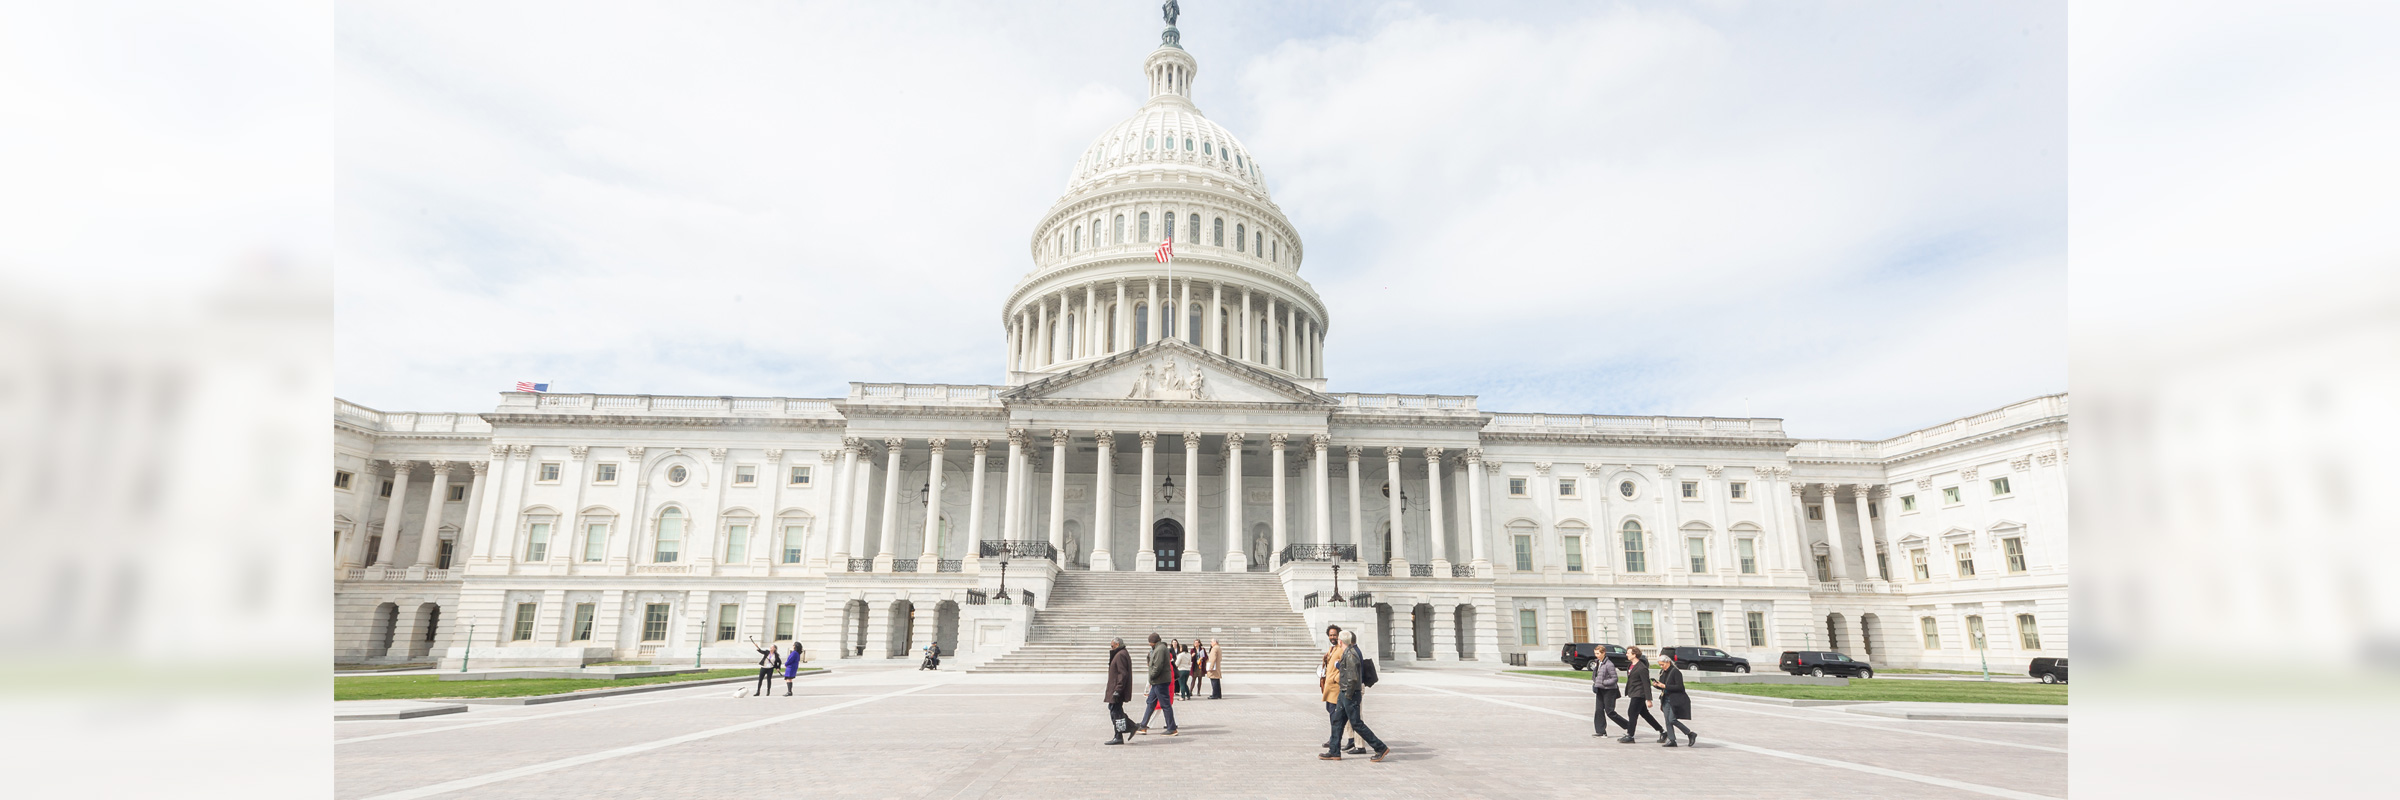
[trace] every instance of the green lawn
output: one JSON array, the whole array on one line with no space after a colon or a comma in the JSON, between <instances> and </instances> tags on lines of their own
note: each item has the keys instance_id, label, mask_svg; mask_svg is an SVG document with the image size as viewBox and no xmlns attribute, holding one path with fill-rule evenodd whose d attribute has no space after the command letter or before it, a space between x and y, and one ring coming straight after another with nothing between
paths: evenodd
<instances>
[{"instance_id":1,"label":"green lawn","mask_svg":"<svg viewBox=\"0 0 2400 800\"><path fill-rule=\"evenodd\" d=\"M1970 681L1894 681L1871 679L1849 679L1845 687L1766 684L1689 684L1692 690L1799 699L2027 704L2067 704L2069 696L2067 685L2056 685Z\"/></svg>"},{"instance_id":2,"label":"green lawn","mask_svg":"<svg viewBox=\"0 0 2400 800\"><path fill-rule=\"evenodd\" d=\"M1587 681L1591 679L1592 673L1587 671L1567 670L1508 670L1513 673L1565 678L1579 678Z\"/></svg>"},{"instance_id":3,"label":"green lawn","mask_svg":"<svg viewBox=\"0 0 2400 800\"><path fill-rule=\"evenodd\" d=\"M376 676L340 676L335 678L335 700L371 700L512 697L559 694L591 689L685 682L718 678L756 676L755 669L717 669L703 673L651 676L615 680L595 679L526 679L441 682L436 675ZM803 668L802 672L820 671L814 668Z\"/></svg>"}]
</instances>

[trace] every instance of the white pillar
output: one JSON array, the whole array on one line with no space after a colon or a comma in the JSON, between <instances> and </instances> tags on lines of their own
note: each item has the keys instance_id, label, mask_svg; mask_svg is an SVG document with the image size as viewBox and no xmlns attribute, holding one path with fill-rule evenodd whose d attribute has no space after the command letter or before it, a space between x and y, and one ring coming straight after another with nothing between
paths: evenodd
<instances>
[{"instance_id":1,"label":"white pillar","mask_svg":"<svg viewBox=\"0 0 2400 800\"><path fill-rule=\"evenodd\" d=\"M938 570L940 520L942 508L942 472L944 467L947 438L931 438L929 442L929 452L927 487L928 492L919 567L919 572L933 572Z\"/></svg>"},{"instance_id":2,"label":"white pillar","mask_svg":"<svg viewBox=\"0 0 2400 800\"><path fill-rule=\"evenodd\" d=\"M835 546L834 509L838 507L837 495L833 494L839 465L839 457L833 450L820 450L821 472L818 479L822 481L824 499L815 518L811 520L811 531L814 535L808 538L808 557L807 565L822 570L828 555Z\"/></svg>"},{"instance_id":3,"label":"white pillar","mask_svg":"<svg viewBox=\"0 0 2400 800\"><path fill-rule=\"evenodd\" d=\"M1069 431L1062 429L1051 429L1052 455L1049 508L1048 540L1054 549L1063 548L1064 521L1065 469L1067 458L1067 446L1070 440ZM1062 568L1069 560L1061 552L1060 561Z\"/></svg>"},{"instance_id":4,"label":"white pillar","mask_svg":"<svg viewBox=\"0 0 2400 800\"><path fill-rule=\"evenodd\" d=\"M1274 335L1278 318L1278 299L1270 293L1267 299L1267 308L1265 329L1273 343L1280 344L1281 338ZM1281 368L1286 355L1280 347L1270 346L1261 355L1261 363L1270 367Z\"/></svg>"},{"instance_id":5,"label":"white pillar","mask_svg":"<svg viewBox=\"0 0 2400 800\"><path fill-rule=\"evenodd\" d=\"M1844 581L1850 579L1846 565L1847 546L1841 535L1838 517L1838 484L1826 483L1822 485L1820 505L1826 528L1831 572L1835 581Z\"/></svg>"},{"instance_id":6,"label":"white pillar","mask_svg":"<svg viewBox=\"0 0 2400 800\"><path fill-rule=\"evenodd\" d=\"M1208 327L1206 340L1203 344L1203 349L1209 352L1223 354L1223 349L1219 345L1223 338L1223 312L1222 283L1212 283L1211 294L1211 301L1207 316Z\"/></svg>"},{"instance_id":7,"label":"white pillar","mask_svg":"<svg viewBox=\"0 0 2400 800\"><path fill-rule=\"evenodd\" d=\"M1795 548L1795 563L1811 584L1818 582L1819 576L1815 566L1813 550L1810 544L1806 529L1806 506L1803 484L1786 480L1786 484L1791 498L1791 510L1793 521L1789 538Z\"/></svg>"},{"instance_id":8,"label":"white pillar","mask_svg":"<svg viewBox=\"0 0 2400 800\"><path fill-rule=\"evenodd\" d=\"M1240 346L1238 351L1243 362L1256 363L1257 359L1253 354L1257 336L1253 329L1255 324L1251 304L1251 292L1245 287L1242 291L1242 323L1238 332L1241 338Z\"/></svg>"},{"instance_id":9,"label":"white pillar","mask_svg":"<svg viewBox=\"0 0 2400 800\"><path fill-rule=\"evenodd\" d=\"M1090 536L1093 544L1090 569L1097 571L1109 571L1114 569L1112 556L1109 550L1113 537L1113 430L1095 431L1096 458L1093 524Z\"/></svg>"},{"instance_id":10,"label":"white pillar","mask_svg":"<svg viewBox=\"0 0 2400 800\"><path fill-rule=\"evenodd\" d=\"M1487 533L1483 493L1487 489L1483 461L1483 451L1479 448L1469 448L1465 454L1468 466L1468 474L1466 488L1469 506L1469 532L1471 543L1472 564L1478 576L1484 576L1489 570L1486 539ZM1595 487L1586 485L1585 492L1594 491ZM1586 552L1585 557L1589 562L1590 554Z\"/></svg>"},{"instance_id":11,"label":"white pillar","mask_svg":"<svg viewBox=\"0 0 2400 800\"><path fill-rule=\"evenodd\" d=\"M1097 306L1097 284L1085 283L1085 304L1078 330L1078 357L1097 354L1100 349L1101 335L1102 328L1098 321Z\"/></svg>"},{"instance_id":12,"label":"white pillar","mask_svg":"<svg viewBox=\"0 0 2400 800\"><path fill-rule=\"evenodd\" d=\"M1151 488L1155 481L1155 447L1157 435L1155 431L1141 431L1139 435L1141 446L1141 480L1137 494L1139 501L1139 516L1136 533L1139 544L1134 571L1156 571L1156 556L1153 546L1152 531L1156 521Z\"/></svg>"},{"instance_id":13,"label":"white pillar","mask_svg":"<svg viewBox=\"0 0 2400 800\"><path fill-rule=\"evenodd\" d=\"M863 439L850 439L855 445L856 458L851 462L852 468L846 502L848 510L844 523L850 528L845 534L851 539L852 547L851 554L853 558L872 558L871 552L866 549L866 527L867 515L865 505L868 501L871 487L872 457Z\"/></svg>"},{"instance_id":14,"label":"white pillar","mask_svg":"<svg viewBox=\"0 0 2400 800\"><path fill-rule=\"evenodd\" d=\"M1286 457L1285 453L1288 435L1283 433L1271 433L1269 437L1271 466L1271 515L1270 522L1272 534L1271 550L1267 555L1267 563L1271 567L1281 564L1281 554L1289 542L1286 521Z\"/></svg>"},{"instance_id":15,"label":"white pillar","mask_svg":"<svg viewBox=\"0 0 2400 800\"><path fill-rule=\"evenodd\" d=\"M1205 557L1194 558L1199 530L1198 509L1199 486L1197 481L1202 433L1187 430L1182 436L1185 447L1184 536L1182 561L1186 566L1187 571L1205 571Z\"/></svg>"},{"instance_id":16,"label":"white pillar","mask_svg":"<svg viewBox=\"0 0 2400 800\"><path fill-rule=\"evenodd\" d=\"M1009 449L1006 475L1004 477L1002 519L1002 539L1006 542L1021 539L1022 495L1021 488L1024 457L1024 438L1027 432L1022 429L1010 429L1007 433Z\"/></svg>"},{"instance_id":17,"label":"white pillar","mask_svg":"<svg viewBox=\"0 0 2400 800\"><path fill-rule=\"evenodd\" d=\"M1851 494L1861 530L1860 547L1862 554L1861 578L1865 580L1880 579L1875 556L1873 525L1874 516L1870 513L1869 500L1872 489L1869 485L1861 484L1852 486Z\"/></svg>"},{"instance_id":18,"label":"white pillar","mask_svg":"<svg viewBox=\"0 0 2400 800\"><path fill-rule=\"evenodd\" d=\"M387 502L383 530L372 564L390 569L395 566L396 544L400 536L409 480L412 470L411 461L391 461L393 472L393 491Z\"/></svg>"},{"instance_id":19,"label":"white pillar","mask_svg":"<svg viewBox=\"0 0 2400 800\"><path fill-rule=\"evenodd\" d=\"M1036 299L1036 322L1034 326L1034 340L1032 367L1036 369L1047 366L1053 355L1050 332L1050 322L1048 314L1048 299L1046 296Z\"/></svg>"},{"instance_id":20,"label":"white pillar","mask_svg":"<svg viewBox=\"0 0 2400 800\"><path fill-rule=\"evenodd\" d=\"M1313 434L1311 438L1313 482L1313 524L1317 544L1330 545L1334 543L1331 533L1329 470L1327 459L1330 438L1324 434Z\"/></svg>"},{"instance_id":21,"label":"white pillar","mask_svg":"<svg viewBox=\"0 0 2400 800\"><path fill-rule=\"evenodd\" d=\"M885 439L885 465L886 477L881 507L882 515L876 558L877 571L890 571L889 563L894 556L894 541L896 537L898 518L898 500L902 475L902 458L906 440L898 438Z\"/></svg>"},{"instance_id":22,"label":"white pillar","mask_svg":"<svg viewBox=\"0 0 2400 800\"><path fill-rule=\"evenodd\" d=\"M432 474L432 485L428 497L418 548L411 566L431 569L438 559L439 547L438 531L443 517L442 511L446 498L449 475L448 470L449 462L441 460L427 461Z\"/></svg>"},{"instance_id":23,"label":"white pillar","mask_svg":"<svg viewBox=\"0 0 2400 800\"><path fill-rule=\"evenodd\" d=\"M1443 493L1441 488L1442 448L1430 447L1425 450L1428 469L1429 523L1433 570L1436 577L1449 577L1449 565L1445 532Z\"/></svg>"},{"instance_id":24,"label":"white pillar","mask_svg":"<svg viewBox=\"0 0 2400 800\"><path fill-rule=\"evenodd\" d=\"M1368 557L1365 546L1366 540L1362 527L1362 498L1360 492L1360 463L1361 448L1349 445L1346 449L1346 475L1349 505L1348 526L1353 542L1359 549L1358 558L1361 563L1365 563Z\"/></svg>"},{"instance_id":25,"label":"white pillar","mask_svg":"<svg viewBox=\"0 0 2400 800\"><path fill-rule=\"evenodd\" d=\"M481 533L481 517L483 513L483 500L489 461L474 461L469 464L471 470L466 517L454 548L452 563L454 569L466 564L468 549Z\"/></svg>"},{"instance_id":26,"label":"white pillar","mask_svg":"<svg viewBox=\"0 0 2400 800\"><path fill-rule=\"evenodd\" d=\"M847 525L850 512L848 498L855 478L854 474L856 459L855 439L845 438L840 464L828 488L830 495L830 507L825 534L833 543L832 561L846 570L847 561L856 550L852 542Z\"/></svg>"},{"instance_id":27,"label":"white pillar","mask_svg":"<svg viewBox=\"0 0 2400 800\"><path fill-rule=\"evenodd\" d=\"M1157 278L1152 278L1147 281L1146 294L1147 311L1146 316L1148 335L1147 341L1158 341L1161 337L1161 318L1160 297Z\"/></svg>"},{"instance_id":28,"label":"white pillar","mask_svg":"<svg viewBox=\"0 0 2400 800\"><path fill-rule=\"evenodd\" d=\"M1387 556L1390 562L1393 577L1407 577L1409 563L1403 523L1401 458L1403 447L1385 447L1387 465L1388 509L1391 532L1392 551ZM1399 625L1397 616L1394 625Z\"/></svg>"},{"instance_id":29,"label":"white pillar","mask_svg":"<svg viewBox=\"0 0 2400 800\"><path fill-rule=\"evenodd\" d=\"M1126 329L1129 307L1126 302L1125 285L1123 280L1114 281L1116 301L1110 315L1110 323L1113 334L1113 347L1108 350L1112 353L1129 349L1130 337Z\"/></svg>"},{"instance_id":30,"label":"white pillar","mask_svg":"<svg viewBox=\"0 0 2400 800\"><path fill-rule=\"evenodd\" d=\"M1220 568L1228 572L1241 572L1247 570L1244 524L1243 519L1246 500L1241 458L1245 435L1240 432L1228 432L1225 443L1227 462L1226 472L1225 535L1226 553Z\"/></svg>"},{"instance_id":31,"label":"white pillar","mask_svg":"<svg viewBox=\"0 0 2400 800\"><path fill-rule=\"evenodd\" d=\"M1297 341L1299 320L1296 306L1286 305L1285 310L1285 326L1282 341L1282 354L1278 366L1296 375L1300 374L1300 367L1296 345Z\"/></svg>"}]
</instances>

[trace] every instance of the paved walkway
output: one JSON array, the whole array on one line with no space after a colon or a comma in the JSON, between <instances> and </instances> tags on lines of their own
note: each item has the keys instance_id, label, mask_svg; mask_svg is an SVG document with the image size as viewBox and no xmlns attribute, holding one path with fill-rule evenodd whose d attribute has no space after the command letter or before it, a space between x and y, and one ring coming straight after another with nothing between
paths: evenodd
<instances>
[{"instance_id":1,"label":"paved walkway","mask_svg":"<svg viewBox=\"0 0 2400 800\"><path fill-rule=\"evenodd\" d=\"M1580 797L1672 783L1678 799L1815 796L1862 798L2065 797L2067 726L2052 724L1886 720L1829 710L1699 700L1693 725L1704 737L1696 750L1592 738L1588 689L1492 676L1488 667L1393 670L1367 695L1367 719L1394 750L1380 765L1355 755L1337 763L1315 760L1326 720L1310 676L1257 676L1229 681L1227 699L1178 703L1182 737L1144 736L1128 747L1101 747L1108 727L1095 678L1075 675L983 675L835 666L840 673L801 682L795 697L748 698L723 685L531 708L476 708L468 713L408 720L336 722L337 796L344 798L722 798L780 791L813 797L1054 798L1124 794L1241 797L1318 795ZM1160 782L1189 782L1189 792Z\"/></svg>"}]
</instances>

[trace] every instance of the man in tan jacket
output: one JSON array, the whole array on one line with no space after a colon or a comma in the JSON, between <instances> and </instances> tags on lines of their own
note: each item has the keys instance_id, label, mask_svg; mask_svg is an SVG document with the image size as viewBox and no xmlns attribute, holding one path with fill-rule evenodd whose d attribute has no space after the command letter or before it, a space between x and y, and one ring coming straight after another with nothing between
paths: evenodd
<instances>
[{"instance_id":1,"label":"man in tan jacket","mask_svg":"<svg viewBox=\"0 0 2400 800\"><path fill-rule=\"evenodd\" d=\"M1221 661L1222 657L1221 646L1216 639L1210 639L1207 650L1207 676L1210 681L1210 693L1208 699L1221 699Z\"/></svg>"}]
</instances>

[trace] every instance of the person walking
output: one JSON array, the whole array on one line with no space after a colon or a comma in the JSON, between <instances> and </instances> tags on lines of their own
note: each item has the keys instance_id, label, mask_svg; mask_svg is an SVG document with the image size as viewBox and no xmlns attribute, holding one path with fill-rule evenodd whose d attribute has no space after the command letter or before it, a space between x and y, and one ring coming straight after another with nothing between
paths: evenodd
<instances>
[{"instance_id":1,"label":"person walking","mask_svg":"<svg viewBox=\"0 0 2400 800\"><path fill-rule=\"evenodd\" d=\"M1324 683L1330 721L1330 732L1325 752L1318 757L1322 760L1341 760L1341 736L1345 725L1373 750L1372 762L1382 762L1389 753L1389 748L1365 723L1361 714L1364 685L1364 659L1356 646L1354 632L1340 631L1329 662L1329 673Z\"/></svg>"},{"instance_id":2,"label":"person walking","mask_svg":"<svg viewBox=\"0 0 2400 800\"><path fill-rule=\"evenodd\" d=\"M1661 676L1656 685L1661 691L1661 715L1670 726L1662 730L1665 738L1664 747L1677 747L1675 733L1679 728L1688 739L1687 746L1696 746L1698 736L1680 720L1690 719L1692 715L1690 699L1685 689L1683 669L1672 658L1662 665Z\"/></svg>"},{"instance_id":3,"label":"person walking","mask_svg":"<svg viewBox=\"0 0 2400 800\"><path fill-rule=\"evenodd\" d=\"M764 697L771 693L772 683L775 673L781 662L779 649L770 644L770 647L757 649L761 656L758 665L760 670L756 687L752 696ZM751 643L755 646L758 642L753 638Z\"/></svg>"},{"instance_id":4,"label":"person walking","mask_svg":"<svg viewBox=\"0 0 2400 800\"><path fill-rule=\"evenodd\" d=\"M1129 655L1121 638L1113 638L1109 644L1107 679L1104 689L1103 701L1109 710L1113 735L1112 740L1106 741L1104 745L1126 745L1134 729L1131 720L1122 706L1131 699L1132 669Z\"/></svg>"},{"instance_id":5,"label":"person walking","mask_svg":"<svg viewBox=\"0 0 2400 800\"><path fill-rule=\"evenodd\" d=\"M783 674L786 685L786 696L792 696L793 683L796 677L797 669L803 658L803 645L794 640L792 649L784 659Z\"/></svg>"},{"instance_id":6,"label":"person walking","mask_svg":"<svg viewBox=\"0 0 2400 800\"><path fill-rule=\"evenodd\" d=\"M1604 651L1596 661L1592 682L1593 690L1596 696L1596 708L1594 713L1595 737L1607 737L1608 721L1614 720L1630 734L1633 722L1615 713L1615 704L1620 694L1620 673Z\"/></svg>"},{"instance_id":7,"label":"person walking","mask_svg":"<svg viewBox=\"0 0 2400 800\"><path fill-rule=\"evenodd\" d=\"M1147 658L1147 670L1149 686L1144 717L1135 729L1137 733L1147 734L1151 717L1154 712L1163 712L1166 726L1164 736L1176 736L1179 732L1172 707L1174 697L1171 689L1173 677L1173 655L1169 646L1162 643L1158 634L1152 633L1147 637L1150 648Z\"/></svg>"},{"instance_id":8,"label":"person walking","mask_svg":"<svg viewBox=\"0 0 2400 800\"><path fill-rule=\"evenodd\" d=\"M1186 646L1181 648L1175 655L1175 666L1177 673L1175 683L1178 699L1191 700L1190 677L1194 663L1195 653L1191 647Z\"/></svg>"},{"instance_id":9,"label":"person walking","mask_svg":"<svg viewBox=\"0 0 2400 800\"><path fill-rule=\"evenodd\" d=\"M1647 721L1652 727L1661 730L1661 742L1665 741L1665 731L1656 718L1651 715L1648 709L1654 683L1650 678L1649 665L1643 652L1638 646L1627 649L1632 662L1622 679L1628 703L1625 724L1627 734L1616 740L1621 743L1635 743L1634 735L1637 729L1635 721Z\"/></svg>"},{"instance_id":10,"label":"person walking","mask_svg":"<svg viewBox=\"0 0 2400 800\"><path fill-rule=\"evenodd\" d=\"M1212 700L1221 699L1221 671L1222 649L1217 640L1211 639L1209 643L1209 653L1207 675L1210 685L1210 694L1208 698Z\"/></svg>"}]
</instances>

